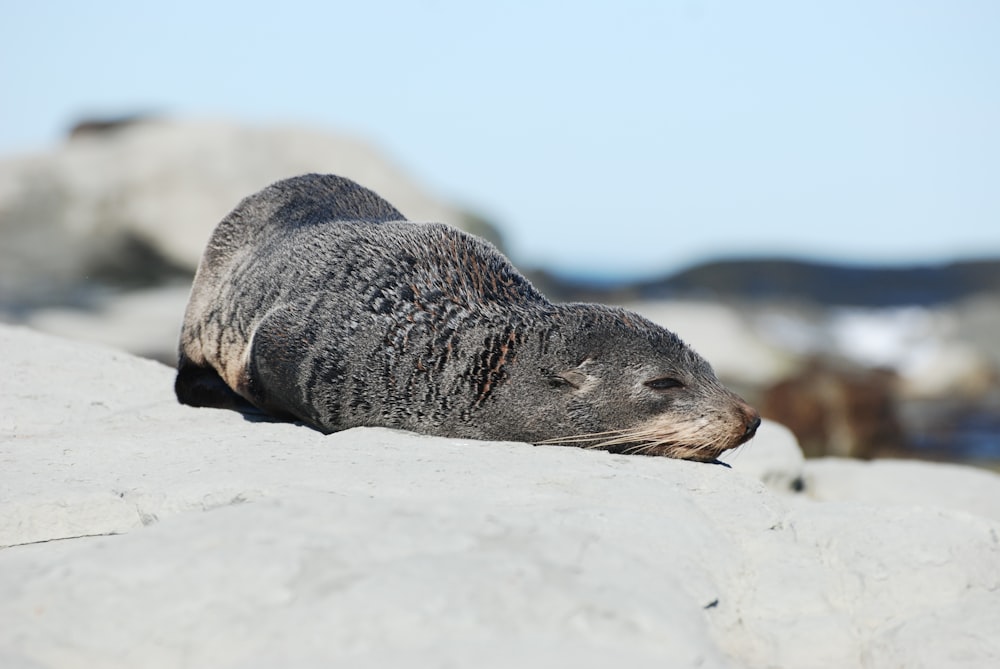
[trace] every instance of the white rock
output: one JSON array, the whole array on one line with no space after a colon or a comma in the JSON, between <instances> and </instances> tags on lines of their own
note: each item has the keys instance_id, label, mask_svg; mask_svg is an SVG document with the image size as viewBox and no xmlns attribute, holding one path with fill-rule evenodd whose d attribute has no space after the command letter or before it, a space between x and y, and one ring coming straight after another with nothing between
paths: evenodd
<instances>
[{"instance_id":1,"label":"white rock","mask_svg":"<svg viewBox=\"0 0 1000 669\"><path fill-rule=\"evenodd\" d=\"M805 460L796 438L788 428L772 421L763 420L756 436L749 442L735 449L725 452L719 459L741 472L755 477L770 488L780 492L796 492L802 490Z\"/></svg>"},{"instance_id":2,"label":"white rock","mask_svg":"<svg viewBox=\"0 0 1000 669\"><path fill-rule=\"evenodd\" d=\"M85 309L65 307L38 308L26 315L23 323L38 331L111 346L134 354L152 358L173 364L176 359L183 316L190 293L190 284L174 284L148 289L131 291L98 299L93 308Z\"/></svg>"},{"instance_id":3,"label":"white rock","mask_svg":"<svg viewBox=\"0 0 1000 669\"><path fill-rule=\"evenodd\" d=\"M986 353L962 342L948 341L926 351L903 371L901 391L908 397L923 398L967 397L975 398L987 395L996 384L997 367L990 362Z\"/></svg>"},{"instance_id":4,"label":"white rock","mask_svg":"<svg viewBox=\"0 0 1000 669\"><path fill-rule=\"evenodd\" d=\"M887 460L868 462L837 458L821 458L807 461L805 467L806 490L812 498L821 501L842 501L847 500L882 506L887 505L949 509L968 513L1000 521L1000 499L997 495L998 476L991 472L958 465L899 460Z\"/></svg>"},{"instance_id":5,"label":"white rock","mask_svg":"<svg viewBox=\"0 0 1000 669\"><path fill-rule=\"evenodd\" d=\"M381 429L358 429L327 436L298 425L252 422L233 412L191 409L174 403L170 368L109 350L10 328L0 328L0 473L0 635L0 655L5 667L348 666L573 666L846 667L851 666L984 667L1000 662L999 523L966 507L819 501L772 493L732 459L732 468L563 448L429 438ZM998 479L957 467L925 485L977 486L984 499L1000 500ZM754 443L761 451L780 432L768 427Z\"/></svg>"}]
</instances>

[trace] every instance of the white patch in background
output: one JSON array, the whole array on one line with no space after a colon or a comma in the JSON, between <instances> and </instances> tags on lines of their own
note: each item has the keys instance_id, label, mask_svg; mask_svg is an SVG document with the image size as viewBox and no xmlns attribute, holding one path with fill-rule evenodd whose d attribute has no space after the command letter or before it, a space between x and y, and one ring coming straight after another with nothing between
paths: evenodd
<instances>
[{"instance_id":1,"label":"white patch in background","mask_svg":"<svg viewBox=\"0 0 1000 669\"><path fill-rule=\"evenodd\" d=\"M955 391L973 394L981 392L988 379L989 365L983 354L961 339L958 322L951 311L914 306L882 309L836 308L823 312L774 308L766 309L753 320L753 326L764 341L801 356L822 355L843 358L863 367L893 369L901 376L904 393L913 396L932 396Z\"/></svg>"}]
</instances>

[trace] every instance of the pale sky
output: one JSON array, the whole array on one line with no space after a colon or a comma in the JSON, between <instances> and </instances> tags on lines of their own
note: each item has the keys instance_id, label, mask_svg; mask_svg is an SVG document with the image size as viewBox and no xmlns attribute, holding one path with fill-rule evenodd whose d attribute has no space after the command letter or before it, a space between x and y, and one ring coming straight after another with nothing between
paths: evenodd
<instances>
[{"instance_id":1,"label":"pale sky","mask_svg":"<svg viewBox=\"0 0 1000 669\"><path fill-rule=\"evenodd\" d=\"M0 157L51 148L80 115L154 111L181 117L229 118L244 123L293 122L360 135L378 146L433 193L475 208L501 225L518 265L544 264L579 273L664 273L711 257L795 255L861 262L939 261L966 256L1000 255L1000 2L963 0L594 2L252 2L8 2L0 20Z\"/></svg>"}]
</instances>

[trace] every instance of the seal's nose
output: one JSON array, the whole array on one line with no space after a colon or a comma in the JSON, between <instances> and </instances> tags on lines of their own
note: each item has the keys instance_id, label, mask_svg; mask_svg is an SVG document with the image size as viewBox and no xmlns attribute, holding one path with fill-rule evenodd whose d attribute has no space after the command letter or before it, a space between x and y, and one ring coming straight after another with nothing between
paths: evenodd
<instances>
[{"instance_id":1,"label":"seal's nose","mask_svg":"<svg viewBox=\"0 0 1000 669\"><path fill-rule=\"evenodd\" d=\"M727 448L735 448L745 443L753 437L761 423L761 416L756 410L740 398L734 395L733 398L733 410L731 414L733 421L730 425L732 430L731 434L732 444ZM742 424L742 432L739 431Z\"/></svg>"},{"instance_id":2,"label":"seal's nose","mask_svg":"<svg viewBox=\"0 0 1000 669\"><path fill-rule=\"evenodd\" d=\"M739 404L739 409L744 421L744 432L740 438L739 443L744 443L753 437L761 423L761 418L759 413L753 408L747 404L741 401Z\"/></svg>"}]
</instances>

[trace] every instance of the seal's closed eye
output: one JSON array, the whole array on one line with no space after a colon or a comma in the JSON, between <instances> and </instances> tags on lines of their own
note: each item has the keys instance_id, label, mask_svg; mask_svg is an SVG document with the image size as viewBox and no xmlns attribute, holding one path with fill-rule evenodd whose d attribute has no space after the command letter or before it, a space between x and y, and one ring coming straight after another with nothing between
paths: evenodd
<instances>
[{"instance_id":1,"label":"seal's closed eye","mask_svg":"<svg viewBox=\"0 0 1000 669\"><path fill-rule=\"evenodd\" d=\"M661 378L655 379L645 382L646 386L654 390L667 390L684 387L684 383L672 377L663 377Z\"/></svg>"}]
</instances>

